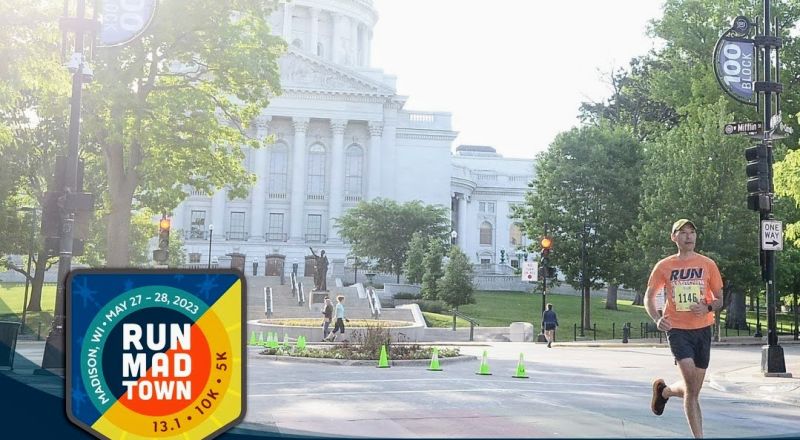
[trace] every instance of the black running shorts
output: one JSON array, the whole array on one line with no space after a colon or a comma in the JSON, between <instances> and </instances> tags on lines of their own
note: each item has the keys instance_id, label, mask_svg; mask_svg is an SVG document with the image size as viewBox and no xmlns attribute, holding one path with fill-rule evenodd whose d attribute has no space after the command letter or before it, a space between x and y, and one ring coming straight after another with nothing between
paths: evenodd
<instances>
[{"instance_id":1,"label":"black running shorts","mask_svg":"<svg viewBox=\"0 0 800 440\"><path fill-rule=\"evenodd\" d=\"M688 358L693 358L696 368L707 369L710 361L711 334L711 325L703 328L687 330L683 329L672 329L667 332L667 339L672 353L677 361Z\"/></svg>"}]
</instances>

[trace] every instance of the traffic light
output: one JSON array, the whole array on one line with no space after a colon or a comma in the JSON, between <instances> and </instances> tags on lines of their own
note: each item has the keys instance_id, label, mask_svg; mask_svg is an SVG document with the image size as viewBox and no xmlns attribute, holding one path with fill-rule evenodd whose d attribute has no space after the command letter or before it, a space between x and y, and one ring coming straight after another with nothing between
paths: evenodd
<instances>
[{"instance_id":1,"label":"traffic light","mask_svg":"<svg viewBox=\"0 0 800 440\"><path fill-rule=\"evenodd\" d=\"M541 261L543 266L547 265L549 261L549 255L551 251L553 242L550 237L546 236L542 238L540 243L542 247L541 254Z\"/></svg>"},{"instance_id":2,"label":"traffic light","mask_svg":"<svg viewBox=\"0 0 800 440\"><path fill-rule=\"evenodd\" d=\"M162 217L159 222L158 249L153 251L153 259L163 264L168 259L169 237L171 225L171 220L166 217Z\"/></svg>"},{"instance_id":3,"label":"traffic light","mask_svg":"<svg viewBox=\"0 0 800 440\"><path fill-rule=\"evenodd\" d=\"M745 149L745 156L747 161L746 170L747 181L746 186L748 194L747 199L748 209L757 211L769 209L769 198L768 194L772 191L769 172L771 157L769 148L764 144L759 144Z\"/></svg>"},{"instance_id":4,"label":"traffic light","mask_svg":"<svg viewBox=\"0 0 800 440\"><path fill-rule=\"evenodd\" d=\"M169 238L171 223L170 219L163 217L159 222L159 237L158 248L162 250L167 250L169 247Z\"/></svg>"}]
</instances>

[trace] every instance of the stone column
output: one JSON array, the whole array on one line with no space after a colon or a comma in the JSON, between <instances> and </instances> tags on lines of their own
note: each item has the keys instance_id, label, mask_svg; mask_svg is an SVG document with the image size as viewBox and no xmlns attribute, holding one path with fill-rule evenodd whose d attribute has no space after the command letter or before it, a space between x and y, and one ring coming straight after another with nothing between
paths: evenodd
<instances>
[{"instance_id":1,"label":"stone column","mask_svg":"<svg viewBox=\"0 0 800 440\"><path fill-rule=\"evenodd\" d=\"M225 239L226 226L225 223L225 216L227 196L227 190L224 188L219 188L214 194L212 198L210 222L214 227L214 241L217 242Z\"/></svg>"},{"instance_id":2,"label":"stone column","mask_svg":"<svg viewBox=\"0 0 800 440\"><path fill-rule=\"evenodd\" d=\"M330 12L331 20L331 46L330 50L331 56L330 60L334 63L341 63L340 45L340 41L339 40L341 35L339 23L341 15L335 12Z\"/></svg>"},{"instance_id":3,"label":"stone column","mask_svg":"<svg viewBox=\"0 0 800 440\"><path fill-rule=\"evenodd\" d=\"M364 67L368 67L368 54L369 50L368 37L368 31L365 25L361 25L361 30L359 42L359 60L360 66Z\"/></svg>"},{"instance_id":4,"label":"stone column","mask_svg":"<svg viewBox=\"0 0 800 440\"><path fill-rule=\"evenodd\" d=\"M366 31L367 37L367 45L365 49L365 67L369 67L371 64L371 46L372 38L373 34L371 29L370 29Z\"/></svg>"},{"instance_id":5,"label":"stone column","mask_svg":"<svg viewBox=\"0 0 800 440\"><path fill-rule=\"evenodd\" d=\"M350 21L350 44L349 46L351 65L357 66L359 62L359 55L358 32L358 23L355 18L351 17L349 21Z\"/></svg>"},{"instance_id":6,"label":"stone column","mask_svg":"<svg viewBox=\"0 0 800 440\"><path fill-rule=\"evenodd\" d=\"M249 240L254 241L264 241L264 226L265 202L267 181L268 177L267 172L267 147L263 145L258 149L253 151L254 157L254 171L257 179L251 195L250 226L250 235ZM268 136L268 125L271 120L271 116L261 116L256 119L256 138L261 141Z\"/></svg>"},{"instance_id":7,"label":"stone column","mask_svg":"<svg viewBox=\"0 0 800 440\"><path fill-rule=\"evenodd\" d=\"M329 216L329 225L327 240L328 243L341 243L335 224L335 219L340 217L342 213L344 182L344 164L343 137L347 123L347 120L331 120L330 124L332 136L332 151L330 193L328 218Z\"/></svg>"},{"instance_id":8,"label":"stone column","mask_svg":"<svg viewBox=\"0 0 800 440\"><path fill-rule=\"evenodd\" d=\"M289 239L294 242L304 242L302 227L303 223L303 216L305 201L305 187L304 189L306 164L305 165L306 151L306 134L309 124L309 118L299 118L295 117L293 121L295 132L292 159L292 177L290 207L290 222Z\"/></svg>"},{"instance_id":9,"label":"stone column","mask_svg":"<svg viewBox=\"0 0 800 440\"><path fill-rule=\"evenodd\" d=\"M466 195L462 193L458 195L457 204L458 218L458 222L456 230L458 234L457 239L457 244L462 250L466 252L467 232L467 209Z\"/></svg>"},{"instance_id":10,"label":"stone column","mask_svg":"<svg viewBox=\"0 0 800 440\"><path fill-rule=\"evenodd\" d=\"M283 18L283 24L282 35L287 44L291 44L292 30L292 11L293 5L287 2L288 3L284 3Z\"/></svg>"},{"instance_id":11,"label":"stone column","mask_svg":"<svg viewBox=\"0 0 800 440\"><path fill-rule=\"evenodd\" d=\"M317 49L319 38L319 9L311 7L310 10L310 14L311 26L310 24L311 41L310 45L311 45L309 52L313 54L313 55L317 55Z\"/></svg>"},{"instance_id":12,"label":"stone column","mask_svg":"<svg viewBox=\"0 0 800 440\"><path fill-rule=\"evenodd\" d=\"M369 157L369 172L368 199L371 200L381 195L381 181L382 177L381 168L382 164L381 159L383 122L371 121L368 124L370 136L368 153Z\"/></svg>"},{"instance_id":13,"label":"stone column","mask_svg":"<svg viewBox=\"0 0 800 440\"><path fill-rule=\"evenodd\" d=\"M188 231L190 226L188 224L184 224L185 221L186 205L185 203L180 203L171 213L167 213L170 218L171 222L171 230L174 235L180 230L183 235L183 231Z\"/></svg>"}]
</instances>

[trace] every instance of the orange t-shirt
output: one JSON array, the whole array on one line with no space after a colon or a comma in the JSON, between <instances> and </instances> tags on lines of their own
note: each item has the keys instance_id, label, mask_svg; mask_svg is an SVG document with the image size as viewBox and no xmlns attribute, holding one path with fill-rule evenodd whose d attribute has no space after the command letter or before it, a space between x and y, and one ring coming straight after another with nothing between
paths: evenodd
<instances>
[{"instance_id":1,"label":"orange t-shirt","mask_svg":"<svg viewBox=\"0 0 800 440\"><path fill-rule=\"evenodd\" d=\"M697 329L714 324L714 313L709 313L699 316L691 312L689 308L693 303L698 303L703 297L709 305L716 297L713 292L722 290L722 279L716 263L708 257L696 253L691 257L681 261L676 254L663 259L655 265L648 281L648 287L658 291L661 287L665 289L665 305L664 316L668 318L673 328L684 329Z\"/></svg>"}]
</instances>

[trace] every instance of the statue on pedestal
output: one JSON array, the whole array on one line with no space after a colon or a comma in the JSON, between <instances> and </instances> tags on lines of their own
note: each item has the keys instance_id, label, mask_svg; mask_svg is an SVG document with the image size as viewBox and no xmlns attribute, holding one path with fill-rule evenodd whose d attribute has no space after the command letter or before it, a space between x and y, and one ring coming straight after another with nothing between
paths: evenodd
<instances>
[{"instance_id":1,"label":"statue on pedestal","mask_svg":"<svg viewBox=\"0 0 800 440\"><path fill-rule=\"evenodd\" d=\"M328 291L326 279L327 279L328 261L324 250L321 250L319 255L316 254L312 247L308 247L315 258L315 265L314 282L315 286L314 291Z\"/></svg>"}]
</instances>

